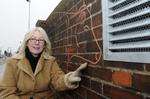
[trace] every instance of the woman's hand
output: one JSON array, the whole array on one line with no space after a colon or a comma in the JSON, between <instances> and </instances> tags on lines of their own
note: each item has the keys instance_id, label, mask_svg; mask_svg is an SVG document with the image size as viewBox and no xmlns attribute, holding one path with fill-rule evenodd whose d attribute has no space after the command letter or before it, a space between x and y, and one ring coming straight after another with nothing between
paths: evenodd
<instances>
[{"instance_id":1,"label":"woman's hand","mask_svg":"<svg viewBox=\"0 0 150 99\"><path fill-rule=\"evenodd\" d=\"M75 71L67 73L65 76L65 82L67 86L68 87L72 89L74 89L78 87L79 85L80 80L81 82L81 76L80 78L81 74L80 76L82 70L86 68L87 67L87 63L84 63L80 65L80 67L75 70Z\"/></svg>"}]
</instances>

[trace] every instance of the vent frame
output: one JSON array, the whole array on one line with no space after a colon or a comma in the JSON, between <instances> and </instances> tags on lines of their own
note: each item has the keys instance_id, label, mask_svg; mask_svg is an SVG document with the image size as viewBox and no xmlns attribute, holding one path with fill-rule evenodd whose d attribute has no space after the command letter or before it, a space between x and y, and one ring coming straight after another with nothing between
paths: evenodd
<instances>
[{"instance_id":1,"label":"vent frame","mask_svg":"<svg viewBox=\"0 0 150 99\"><path fill-rule=\"evenodd\" d=\"M103 28L103 52L104 60L117 61L133 62L142 63L150 63L150 0L102 0ZM124 5L125 3L125 7Z\"/></svg>"}]
</instances>

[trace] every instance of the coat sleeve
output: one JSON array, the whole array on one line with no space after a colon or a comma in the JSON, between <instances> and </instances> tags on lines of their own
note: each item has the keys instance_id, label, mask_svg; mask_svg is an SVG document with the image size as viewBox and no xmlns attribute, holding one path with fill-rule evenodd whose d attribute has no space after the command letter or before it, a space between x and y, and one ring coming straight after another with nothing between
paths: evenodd
<instances>
[{"instance_id":1,"label":"coat sleeve","mask_svg":"<svg viewBox=\"0 0 150 99\"><path fill-rule=\"evenodd\" d=\"M64 80L65 74L59 66L56 61L55 59L53 62L50 70L51 82L52 85L56 90L61 91L68 89L69 89L66 85Z\"/></svg>"},{"instance_id":2,"label":"coat sleeve","mask_svg":"<svg viewBox=\"0 0 150 99\"><path fill-rule=\"evenodd\" d=\"M13 63L9 62L12 60L9 59L4 66L6 66L3 68L5 68L3 72L2 77L0 81L0 99L19 99L19 96L16 95L17 88L16 87L15 72L14 68L13 67Z\"/></svg>"}]
</instances>

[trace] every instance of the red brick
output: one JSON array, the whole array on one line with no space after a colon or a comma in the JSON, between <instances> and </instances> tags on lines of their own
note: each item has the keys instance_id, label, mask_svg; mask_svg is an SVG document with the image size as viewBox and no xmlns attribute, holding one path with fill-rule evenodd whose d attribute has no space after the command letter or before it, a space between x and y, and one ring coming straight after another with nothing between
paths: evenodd
<instances>
[{"instance_id":1,"label":"red brick","mask_svg":"<svg viewBox=\"0 0 150 99\"><path fill-rule=\"evenodd\" d=\"M143 65L144 64L138 63L130 63L126 62L112 61L104 61L104 65L109 67L113 67L124 68L134 70L144 70Z\"/></svg>"},{"instance_id":2,"label":"red brick","mask_svg":"<svg viewBox=\"0 0 150 99\"><path fill-rule=\"evenodd\" d=\"M92 22L91 18L87 20L86 20L84 24L84 26L88 26L88 30L92 28L92 23L90 22Z\"/></svg>"},{"instance_id":3,"label":"red brick","mask_svg":"<svg viewBox=\"0 0 150 99\"><path fill-rule=\"evenodd\" d=\"M138 90L146 93L150 93L150 76L148 75L134 74L133 77L133 87Z\"/></svg>"},{"instance_id":4,"label":"red brick","mask_svg":"<svg viewBox=\"0 0 150 99\"><path fill-rule=\"evenodd\" d=\"M79 64L87 62L85 59L84 55L83 57L84 54L76 55L77 54L73 55L72 54L71 60L74 64L75 63Z\"/></svg>"},{"instance_id":5,"label":"red brick","mask_svg":"<svg viewBox=\"0 0 150 99\"><path fill-rule=\"evenodd\" d=\"M90 31L86 31L77 35L78 42L88 41L92 41L93 39L92 32Z\"/></svg>"},{"instance_id":6,"label":"red brick","mask_svg":"<svg viewBox=\"0 0 150 99\"><path fill-rule=\"evenodd\" d=\"M86 48L87 52L101 52L99 51L103 49L99 49L99 43L95 41L90 41L92 42L87 42L87 47Z\"/></svg>"},{"instance_id":7,"label":"red brick","mask_svg":"<svg viewBox=\"0 0 150 99\"><path fill-rule=\"evenodd\" d=\"M107 99L93 92L89 91L87 91L87 99Z\"/></svg>"},{"instance_id":8,"label":"red brick","mask_svg":"<svg viewBox=\"0 0 150 99\"><path fill-rule=\"evenodd\" d=\"M86 75L92 77L93 76L93 72L95 67L88 66L82 73L84 74L82 75Z\"/></svg>"},{"instance_id":9,"label":"red brick","mask_svg":"<svg viewBox=\"0 0 150 99\"><path fill-rule=\"evenodd\" d=\"M97 2L92 5L91 13L93 14L101 10L101 0L96 0Z\"/></svg>"},{"instance_id":10,"label":"red brick","mask_svg":"<svg viewBox=\"0 0 150 99\"><path fill-rule=\"evenodd\" d=\"M77 65L70 62L67 63L68 67L68 69L67 67L68 71L74 71L79 67Z\"/></svg>"},{"instance_id":11,"label":"red brick","mask_svg":"<svg viewBox=\"0 0 150 99\"><path fill-rule=\"evenodd\" d=\"M95 53L88 53L84 55L85 58L89 64L93 65L102 65L103 64L102 59L101 53L98 52L98 53L93 54ZM95 67L96 66L94 66L94 67Z\"/></svg>"},{"instance_id":12,"label":"red brick","mask_svg":"<svg viewBox=\"0 0 150 99\"><path fill-rule=\"evenodd\" d=\"M81 86L79 88L75 89L75 92L79 94L81 95L79 96L86 97L87 91L87 89ZM80 99L80 98L79 97L79 99Z\"/></svg>"},{"instance_id":13,"label":"red brick","mask_svg":"<svg viewBox=\"0 0 150 99\"><path fill-rule=\"evenodd\" d=\"M98 27L93 29L94 32L93 32L95 36L96 39L102 39L102 26L100 26Z\"/></svg>"},{"instance_id":14,"label":"red brick","mask_svg":"<svg viewBox=\"0 0 150 99\"><path fill-rule=\"evenodd\" d=\"M82 24L78 24L77 27L76 33L78 34L84 31L84 25Z\"/></svg>"},{"instance_id":15,"label":"red brick","mask_svg":"<svg viewBox=\"0 0 150 99\"><path fill-rule=\"evenodd\" d=\"M79 21L75 18L77 17L75 17L69 20L69 26L71 26L75 24L77 23L75 22Z\"/></svg>"},{"instance_id":16,"label":"red brick","mask_svg":"<svg viewBox=\"0 0 150 99\"><path fill-rule=\"evenodd\" d=\"M150 71L150 64L145 64L145 67L147 71Z\"/></svg>"},{"instance_id":17,"label":"red brick","mask_svg":"<svg viewBox=\"0 0 150 99\"><path fill-rule=\"evenodd\" d=\"M76 45L77 42L75 36L72 36L68 38L69 40L68 39L68 44L72 45Z\"/></svg>"},{"instance_id":18,"label":"red brick","mask_svg":"<svg viewBox=\"0 0 150 99\"><path fill-rule=\"evenodd\" d=\"M78 53L86 53L87 51L87 43L82 43L77 46L78 48Z\"/></svg>"},{"instance_id":19,"label":"red brick","mask_svg":"<svg viewBox=\"0 0 150 99\"><path fill-rule=\"evenodd\" d=\"M101 13L99 14L98 14L93 17L92 18L92 24L93 22L92 27L94 27L100 25L102 25L102 13Z\"/></svg>"},{"instance_id":20,"label":"red brick","mask_svg":"<svg viewBox=\"0 0 150 99\"><path fill-rule=\"evenodd\" d=\"M96 54L92 53L82 53L84 54L79 54L75 55L72 57L72 61L80 63L88 62L90 64L95 64L93 65L99 64L99 61L102 61L97 59L100 57L100 53L94 53Z\"/></svg>"},{"instance_id":21,"label":"red brick","mask_svg":"<svg viewBox=\"0 0 150 99\"><path fill-rule=\"evenodd\" d=\"M77 13L79 13L77 17L78 17L78 22L84 23L85 19L86 21L87 15L87 11L83 9L86 9L84 8L80 9L79 7L79 12Z\"/></svg>"},{"instance_id":22,"label":"red brick","mask_svg":"<svg viewBox=\"0 0 150 99\"><path fill-rule=\"evenodd\" d=\"M75 70L81 63L88 62L88 67L83 71L81 84L82 88L79 87L78 92L77 90L73 91L67 91L62 95L62 99L106 99L107 97L113 99L141 99L144 98L136 94L136 93L144 95L150 93L149 87L149 76L145 74L145 71L150 71L150 67L149 64L144 64L123 62L113 61L115 62L107 61L103 61L102 51L103 47L102 40L102 21L101 4L101 0L62 0L61 4L57 6L57 7L54 11L46 21L46 27L45 27L52 44L53 55L58 58L58 62L65 73ZM144 75L136 74L133 75L132 86L123 86L128 85L125 81L130 82L126 79L120 79L120 76L112 75L112 71L111 68L125 69L131 71L140 71ZM75 13L73 14L57 14L54 12L60 12ZM119 88L106 85L104 85L105 83L114 84L114 86L119 86ZM102 84L96 81L93 81L93 79L104 80ZM130 78L130 75L122 73L124 78ZM97 40L101 50L99 50L94 41ZM103 92L105 97L106 95L106 98L100 96ZM112 82L112 76L114 82ZM105 67L110 67L109 69ZM146 99L148 97L144 96ZM128 87L128 89L124 88ZM87 7L88 4L88 9Z\"/></svg>"},{"instance_id":23,"label":"red brick","mask_svg":"<svg viewBox=\"0 0 150 99\"><path fill-rule=\"evenodd\" d=\"M95 1L96 0L84 0L87 6L90 2L91 3Z\"/></svg>"},{"instance_id":24,"label":"red brick","mask_svg":"<svg viewBox=\"0 0 150 99\"><path fill-rule=\"evenodd\" d=\"M97 77L103 80L107 81L111 81L112 77L112 73L111 70L103 68L95 68L95 70L93 72L93 77Z\"/></svg>"},{"instance_id":25,"label":"red brick","mask_svg":"<svg viewBox=\"0 0 150 99\"><path fill-rule=\"evenodd\" d=\"M101 94L102 94L102 84L99 82L91 80L91 90L93 90L98 93Z\"/></svg>"},{"instance_id":26,"label":"red brick","mask_svg":"<svg viewBox=\"0 0 150 99\"><path fill-rule=\"evenodd\" d=\"M82 77L82 80L80 84L83 85L85 85L83 86L89 89L90 89L91 82L89 78L85 77Z\"/></svg>"},{"instance_id":27,"label":"red brick","mask_svg":"<svg viewBox=\"0 0 150 99\"><path fill-rule=\"evenodd\" d=\"M137 93L133 93L129 91L115 87L107 85L104 85L103 90L104 88L104 95L110 97L112 99L142 99L144 98L140 95L135 94Z\"/></svg>"},{"instance_id":28,"label":"red brick","mask_svg":"<svg viewBox=\"0 0 150 99\"><path fill-rule=\"evenodd\" d=\"M69 45L66 49L66 53L75 53L77 51L76 47L70 46Z\"/></svg>"},{"instance_id":29,"label":"red brick","mask_svg":"<svg viewBox=\"0 0 150 99\"><path fill-rule=\"evenodd\" d=\"M127 87L131 87L132 83L132 77L130 73L121 71L115 71L112 75L112 80L114 83L118 85Z\"/></svg>"}]
</instances>

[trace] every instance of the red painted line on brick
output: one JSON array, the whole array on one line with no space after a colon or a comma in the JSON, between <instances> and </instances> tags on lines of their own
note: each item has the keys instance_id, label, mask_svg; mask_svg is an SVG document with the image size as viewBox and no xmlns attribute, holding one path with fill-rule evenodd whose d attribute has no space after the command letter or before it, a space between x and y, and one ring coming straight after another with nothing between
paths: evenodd
<instances>
[{"instance_id":1,"label":"red painted line on brick","mask_svg":"<svg viewBox=\"0 0 150 99\"><path fill-rule=\"evenodd\" d=\"M95 36L94 31L92 27L93 25L92 15L90 10L88 8L84 0L83 1L83 6L80 7L79 10L73 13L71 12L55 12L58 13L62 13L66 14L67 20L66 22L68 27L70 26L70 21L68 15L72 15L74 17L78 15L79 15L79 17L81 21L86 19L86 11L84 10L87 10L88 14L89 12L91 22L90 26L86 25L84 27L85 29L83 30L87 29L92 31L92 35L95 41L97 46L100 53L101 54L95 54L95 57L96 61L92 61L81 56L77 55L72 55L68 54L71 52L67 49L67 54L68 52L67 57L67 62L68 60L67 65L68 67L68 64L74 56L75 57L76 57L81 59L92 64L96 64L100 61L102 54L101 48L99 44L98 43L97 39L96 38L96 34ZM75 35L76 44L78 48L80 47L78 41L78 39ZM75 28L75 33L77 30L77 28ZM68 40L67 43L69 42ZM78 54L77 52L76 54Z\"/></svg>"},{"instance_id":2,"label":"red painted line on brick","mask_svg":"<svg viewBox=\"0 0 150 99\"><path fill-rule=\"evenodd\" d=\"M82 11L86 12L84 11L85 9L86 9L90 15L91 22L91 26L92 34L94 38L94 39L96 42L96 44L100 52L100 55L96 54L95 53L95 57L96 61L92 61L85 58L81 56L76 55L72 55L71 58L76 57L77 57L86 61L87 62L91 63L92 64L96 64L100 61L102 54L101 47L100 47L96 38L96 34L95 36L94 31L92 27L93 25L92 16L90 12L90 11L86 5L85 3L84 5L79 8L80 14L81 12L82 14ZM83 26L89 29L87 30L90 30L90 27L87 25ZM77 36L76 38L76 42L79 48L79 44L77 40ZM82 15L81 13L81 17L82 18L85 18L85 16L83 16ZM71 60L70 57L69 60ZM85 15L85 12L84 14ZM83 20L85 19L82 19ZM83 9L84 9L84 10L83 10Z\"/></svg>"}]
</instances>

